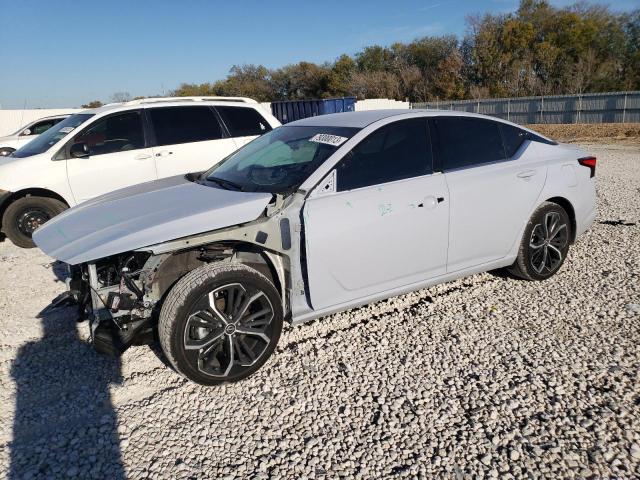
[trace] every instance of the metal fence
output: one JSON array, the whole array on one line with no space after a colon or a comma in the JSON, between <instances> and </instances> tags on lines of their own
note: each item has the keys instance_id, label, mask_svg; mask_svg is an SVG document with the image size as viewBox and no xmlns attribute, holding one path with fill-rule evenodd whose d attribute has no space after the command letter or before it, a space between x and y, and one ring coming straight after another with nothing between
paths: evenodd
<instances>
[{"instance_id":1,"label":"metal fence","mask_svg":"<svg viewBox=\"0 0 640 480\"><path fill-rule=\"evenodd\" d=\"M600 93L591 94L567 95L471 100L440 102L412 103L411 108L442 109L478 113L493 116L521 124L618 123L626 123L640 122L640 91Z\"/></svg>"}]
</instances>

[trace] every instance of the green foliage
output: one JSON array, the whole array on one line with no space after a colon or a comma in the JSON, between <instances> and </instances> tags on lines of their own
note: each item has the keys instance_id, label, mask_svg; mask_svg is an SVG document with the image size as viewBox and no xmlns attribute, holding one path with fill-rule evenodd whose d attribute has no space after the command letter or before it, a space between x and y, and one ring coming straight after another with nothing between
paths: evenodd
<instances>
[{"instance_id":1,"label":"green foliage","mask_svg":"<svg viewBox=\"0 0 640 480\"><path fill-rule=\"evenodd\" d=\"M472 17L468 19L469 32L462 40L453 35L420 38L408 43L396 43L388 47L377 45L369 46L352 56L344 54L330 64L318 65L306 61L271 70L261 65L234 66L225 80L201 84L183 84L171 94L178 96L220 95L227 96L246 96L262 101L331 97L356 95L359 99L382 97L413 101L446 100L452 99L609 91L640 88L640 10L625 14L614 14L606 7L580 2L565 8L555 8L547 0L522 0L518 10L513 14Z\"/></svg>"},{"instance_id":2,"label":"green foliage","mask_svg":"<svg viewBox=\"0 0 640 480\"><path fill-rule=\"evenodd\" d=\"M98 108L102 106L103 106L103 102L102 102L98 100L95 100L81 105L81 108L88 108L86 109L93 108Z\"/></svg>"}]
</instances>

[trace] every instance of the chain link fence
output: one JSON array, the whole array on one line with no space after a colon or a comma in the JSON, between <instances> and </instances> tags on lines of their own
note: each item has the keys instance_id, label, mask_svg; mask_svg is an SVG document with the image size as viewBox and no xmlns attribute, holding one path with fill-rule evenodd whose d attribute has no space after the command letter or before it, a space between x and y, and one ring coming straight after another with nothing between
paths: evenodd
<instances>
[{"instance_id":1,"label":"chain link fence","mask_svg":"<svg viewBox=\"0 0 640 480\"><path fill-rule=\"evenodd\" d=\"M412 103L410 108L451 110L477 113L493 116L520 124L560 124L583 123L640 123L640 91L617 92L573 95L563 95L528 97L434 102Z\"/></svg>"}]
</instances>

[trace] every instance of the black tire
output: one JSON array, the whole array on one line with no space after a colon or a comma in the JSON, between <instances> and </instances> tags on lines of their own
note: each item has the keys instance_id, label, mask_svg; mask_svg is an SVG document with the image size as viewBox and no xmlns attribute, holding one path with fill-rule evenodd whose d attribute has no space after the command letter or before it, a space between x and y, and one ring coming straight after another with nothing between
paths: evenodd
<instances>
[{"instance_id":1,"label":"black tire","mask_svg":"<svg viewBox=\"0 0 640 480\"><path fill-rule=\"evenodd\" d=\"M161 309L158 328L159 339L164 353L177 372L190 380L203 385L213 385L241 380L256 372L268 359L276 348L283 327L283 313L281 299L274 285L259 272L243 264L223 262L204 265L192 271L179 280L169 292ZM261 313L270 309L270 313Z\"/></svg>"},{"instance_id":2,"label":"black tire","mask_svg":"<svg viewBox=\"0 0 640 480\"><path fill-rule=\"evenodd\" d=\"M566 259L572 233L570 219L567 213L560 205L550 202L544 202L533 213L525 229L516 261L508 270L512 274L523 279L534 281L540 281L548 279L558 271Z\"/></svg>"},{"instance_id":3,"label":"black tire","mask_svg":"<svg viewBox=\"0 0 640 480\"><path fill-rule=\"evenodd\" d=\"M10 147L3 147L5 148L0 148L0 158L5 157L11 154L15 151L15 149Z\"/></svg>"},{"instance_id":4,"label":"black tire","mask_svg":"<svg viewBox=\"0 0 640 480\"><path fill-rule=\"evenodd\" d=\"M2 220L2 229L10 240L16 245L23 248L33 248L35 245L31 237L32 232L38 227L50 219L61 213L69 207L66 204L56 199L46 197L28 196L13 201L7 208L4 213Z\"/></svg>"}]
</instances>

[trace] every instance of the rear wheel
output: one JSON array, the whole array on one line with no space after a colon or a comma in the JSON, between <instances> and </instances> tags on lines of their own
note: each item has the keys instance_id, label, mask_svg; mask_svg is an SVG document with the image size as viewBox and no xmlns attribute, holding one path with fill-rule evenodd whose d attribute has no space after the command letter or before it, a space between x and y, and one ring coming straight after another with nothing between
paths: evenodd
<instances>
[{"instance_id":1,"label":"rear wheel","mask_svg":"<svg viewBox=\"0 0 640 480\"><path fill-rule=\"evenodd\" d=\"M555 274L560 268L564 262L568 252L571 235L571 223L567 212L557 204L549 202L545 202L534 212L526 227L516 262L508 269L513 275L529 280L544 280Z\"/></svg>"},{"instance_id":2,"label":"rear wheel","mask_svg":"<svg viewBox=\"0 0 640 480\"><path fill-rule=\"evenodd\" d=\"M206 265L194 270L178 281L168 294L160 313L159 334L162 349L173 367L184 376L193 381L205 385L211 385L243 379L257 371L268 359L277 345L283 325L283 312L279 295L272 283L257 271L243 264L225 263L215 263Z\"/></svg>"},{"instance_id":3,"label":"rear wheel","mask_svg":"<svg viewBox=\"0 0 640 480\"><path fill-rule=\"evenodd\" d=\"M13 201L7 208L4 213L2 221L2 227L8 238L16 245L23 248L31 248L35 247L32 237L33 232L40 226L50 219L61 213L68 208L66 204L56 199L46 197L28 196Z\"/></svg>"}]
</instances>

